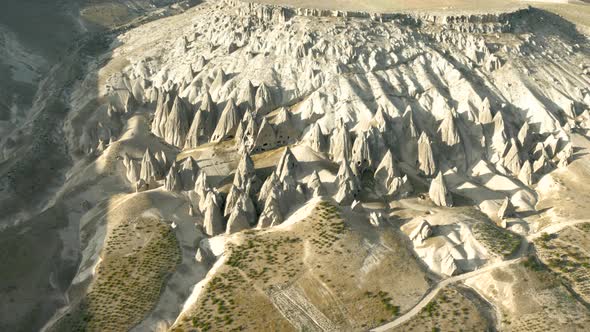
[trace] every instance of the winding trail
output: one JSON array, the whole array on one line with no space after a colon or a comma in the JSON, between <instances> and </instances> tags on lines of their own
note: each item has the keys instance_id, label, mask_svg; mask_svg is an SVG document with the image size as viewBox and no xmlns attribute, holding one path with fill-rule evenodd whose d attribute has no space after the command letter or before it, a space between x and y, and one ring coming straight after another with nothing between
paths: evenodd
<instances>
[{"instance_id":1,"label":"winding trail","mask_svg":"<svg viewBox=\"0 0 590 332\"><path fill-rule=\"evenodd\" d=\"M480 269L467 273L442 280L423 297L421 301L417 304L409 311L395 320L384 325L372 329L371 331L377 332L388 331L406 322L419 313L438 293L441 289L453 283L465 280L470 278L490 271L499 268L508 266L519 262L523 260L523 256L515 259L495 263Z\"/></svg>"},{"instance_id":2,"label":"winding trail","mask_svg":"<svg viewBox=\"0 0 590 332\"><path fill-rule=\"evenodd\" d=\"M429 302L433 300L440 290L451 284L462 281L481 274L486 273L499 268L506 267L513 264L521 262L525 257L531 242L545 233L552 234L557 233L567 227L590 222L590 219L577 220L558 223L549 226L523 238L522 242L518 250L515 254L516 258L495 263L474 271L445 279L437 283L412 309L393 321L372 329L369 331L376 332L382 332L389 331L394 328L399 326L408 321L419 313Z\"/></svg>"}]
</instances>

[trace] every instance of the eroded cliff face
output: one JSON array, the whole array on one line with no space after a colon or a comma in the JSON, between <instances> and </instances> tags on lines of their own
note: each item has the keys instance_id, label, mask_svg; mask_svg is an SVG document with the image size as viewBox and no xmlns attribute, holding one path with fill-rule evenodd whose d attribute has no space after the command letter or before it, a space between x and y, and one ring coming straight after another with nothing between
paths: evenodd
<instances>
[{"instance_id":1,"label":"eroded cliff face","mask_svg":"<svg viewBox=\"0 0 590 332\"><path fill-rule=\"evenodd\" d=\"M157 221L171 227L179 243L181 258L175 266L163 265L162 255L152 259L164 272L144 282L162 289L161 297L142 298L141 303L124 314L133 318L114 327L121 330L190 325L218 329L248 325L248 320L194 321L207 306L202 295L212 294L219 283L217 276L237 278L228 266L237 249L249 251L248 241L287 243L280 255L295 255L302 266L293 267L309 281L292 288L280 288L296 279L296 274L261 282L255 300L276 309L251 314L262 321L279 317L284 327L313 329L366 329L412 308L427 291L428 271L443 277L469 272L511 256L516 249L497 253L484 234L507 234L511 243L520 239L497 226L503 226L524 235L537 230L536 220L505 221L517 214L534 215L538 195L534 187L540 178L574 161L573 133L585 133L590 125L589 43L570 23L550 13L531 8L492 14L384 14L306 9L231 1L210 1L175 16L148 23L122 33L105 54L98 55L83 69L84 75L66 91L68 111L60 137L73 164L53 201L60 204L79 239L79 268L69 291L69 304L46 326L51 329L66 327L104 328L106 321L98 308L106 301L100 294L110 285L104 261L115 267L121 229L146 222L167 237ZM351 310L340 302L362 294L320 302L309 290L320 280L322 289L332 294L353 288L351 283L326 283L315 259L323 255L344 266L349 258L359 292L394 292L399 299L367 299L368 307L386 301L390 305L376 314L360 313L351 319L327 311L327 307ZM405 293L378 282L386 272L391 276L401 275L388 254L411 262L410 277L419 285ZM326 230L309 224L325 217L327 210L343 223L331 228L334 238L350 236L346 255L321 246ZM108 290L132 299L136 285ZM399 228L402 220L411 220L404 229L407 239L400 238L391 228ZM317 245L309 257L298 252L310 244ZM88 315L89 319L73 319L65 313ZM306 309L322 323L305 318ZM289 314L294 307L305 308L304 313ZM205 275L217 257L215 268Z\"/></svg>"}]
</instances>

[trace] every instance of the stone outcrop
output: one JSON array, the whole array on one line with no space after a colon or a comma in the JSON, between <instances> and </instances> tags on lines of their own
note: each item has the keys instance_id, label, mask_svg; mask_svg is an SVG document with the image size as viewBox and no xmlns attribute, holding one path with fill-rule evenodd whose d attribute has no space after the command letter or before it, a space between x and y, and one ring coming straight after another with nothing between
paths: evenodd
<instances>
[{"instance_id":1,"label":"stone outcrop","mask_svg":"<svg viewBox=\"0 0 590 332\"><path fill-rule=\"evenodd\" d=\"M127 153L125 153L123 157L123 165L125 166L126 170L126 177L129 182L133 184L134 184L139 180L140 176L140 167L137 162L131 159Z\"/></svg>"},{"instance_id":2,"label":"stone outcrop","mask_svg":"<svg viewBox=\"0 0 590 332\"><path fill-rule=\"evenodd\" d=\"M461 143L461 139L459 133L456 123L456 118L455 111L449 110L441 123L439 127L439 134L440 132L442 142L451 147Z\"/></svg>"},{"instance_id":3,"label":"stone outcrop","mask_svg":"<svg viewBox=\"0 0 590 332\"><path fill-rule=\"evenodd\" d=\"M353 144L351 160L356 166L359 170L370 169L373 165L373 160L368 140L366 133L359 133Z\"/></svg>"},{"instance_id":4,"label":"stone outcrop","mask_svg":"<svg viewBox=\"0 0 590 332\"><path fill-rule=\"evenodd\" d=\"M235 134L241 119L241 115L233 100L230 100L227 104L220 116L216 126L215 130L212 135L211 140L213 142L220 142L224 140L233 138Z\"/></svg>"},{"instance_id":5,"label":"stone outcrop","mask_svg":"<svg viewBox=\"0 0 590 332\"><path fill-rule=\"evenodd\" d=\"M193 189L197 178L199 176L200 170L197 163L193 158L189 156L189 157L183 160L180 167L180 182L182 185L183 190L189 191Z\"/></svg>"},{"instance_id":6,"label":"stone outcrop","mask_svg":"<svg viewBox=\"0 0 590 332\"><path fill-rule=\"evenodd\" d=\"M172 167L170 168L166 177L165 176L164 185L164 189L168 191L174 192L178 192L182 189L182 185L181 180L179 176L178 171L176 164L177 163L173 163Z\"/></svg>"},{"instance_id":7,"label":"stone outcrop","mask_svg":"<svg viewBox=\"0 0 590 332\"><path fill-rule=\"evenodd\" d=\"M257 228L263 228L272 227L280 224L285 220L281 211L280 199L280 194L279 189L273 188L267 198L264 207L264 209L258 221Z\"/></svg>"},{"instance_id":8,"label":"stone outcrop","mask_svg":"<svg viewBox=\"0 0 590 332\"><path fill-rule=\"evenodd\" d=\"M287 177L295 177L297 170L299 166L299 162L297 160L289 147L286 147L276 167L276 171L279 181L283 181Z\"/></svg>"},{"instance_id":9,"label":"stone outcrop","mask_svg":"<svg viewBox=\"0 0 590 332\"><path fill-rule=\"evenodd\" d=\"M141 162L140 175L140 179L144 181L147 185L154 184L158 180L162 178L164 172L160 164L156 159L153 153L152 153L148 147L145 152L143 158Z\"/></svg>"},{"instance_id":10,"label":"stone outcrop","mask_svg":"<svg viewBox=\"0 0 590 332\"><path fill-rule=\"evenodd\" d=\"M493 120L493 116L491 111L491 107L489 99L485 97L481 105L479 112L479 123L484 125L492 122Z\"/></svg>"},{"instance_id":11,"label":"stone outcrop","mask_svg":"<svg viewBox=\"0 0 590 332\"><path fill-rule=\"evenodd\" d=\"M428 238L432 235L433 231L432 227L428 221L424 220L412 231L412 232L409 236L410 240L414 242L419 245L421 244Z\"/></svg>"},{"instance_id":12,"label":"stone outcrop","mask_svg":"<svg viewBox=\"0 0 590 332\"><path fill-rule=\"evenodd\" d=\"M330 143L330 155L332 159L336 162L341 162L344 160L350 160L352 147L350 137L347 129L345 124L341 121L339 121L337 126L332 133Z\"/></svg>"},{"instance_id":13,"label":"stone outcrop","mask_svg":"<svg viewBox=\"0 0 590 332\"><path fill-rule=\"evenodd\" d=\"M439 172L437 176L432 180L429 190L429 195L434 204L444 207L452 207L453 205L452 194L448 190L442 172Z\"/></svg>"},{"instance_id":14,"label":"stone outcrop","mask_svg":"<svg viewBox=\"0 0 590 332\"><path fill-rule=\"evenodd\" d=\"M509 148L505 148L506 152L502 159L502 163L504 167L512 173L512 174L517 175L520 173L521 166L520 157L520 152L516 140L512 139L509 144Z\"/></svg>"},{"instance_id":15,"label":"stone outcrop","mask_svg":"<svg viewBox=\"0 0 590 332\"><path fill-rule=\"evenodd\" d=\"M361 190L361 184L357 177L352 170L347 160L346 159L342 161L338 172L335 181L337 185L338 191L334 199L340 204L345 205L352 203L359 195Z\"/></svg>"},{"instance_id":16,"label":"stone outcrop","mask_svg":"<svg viewBox=\"0 0 590 332\"><path fill-rule=\"evenodd\" d=\"M518 179L524 184L528 186L532 185L533 182L532 177L532 166L530 162L531 161L526 160L520 170L518 175Z\"/></svg>"},{"instance_id":17,"label":"stone outcrop","mask_svg":"<svg viewBox=\"0 0 590 332\"><path fill-rule=\"evenodd\" d=\"M255 97L255 109L258 116L262 116L274 109L275 105L273 96L268 86L263 82L258 88Z\"/></svg>"},{"instance_id":18,"label":"stone outcrop","mask_svg":"<svg viewBox=\"0 0 590 332\"><path fill-rule=\"evenodd\" d=\"M307 183L308 193L309 193L311 197L318 197L323 196L327 194L327 192L323 184L322 183L318 173L315 169L309 179Z\"/></svg>"},{"instance_id":19,"label":"stone outcrop","mask_svg":"<svg viewBox=\"0 0 590 332\"><path fill-rule=\"evenodd\" d=\"M313 150L317 152L324 152L326 145L325 138L320 125L317 123L313 123L305 139L306 144Z\"/></svg>"},{"instance_id":20,"label":"stone outcrop","mask_svg":"<svg viewBox=\"0 0 590 332\"><path fill-rule=\"evenodd\" d=\"M226 234L231 234L245 230L249 229L250 227L249 217L241 200L239 200L235 205L232 210L228 220L226 230Z\"/></svg>"},{"instance_id":21,"label":"stone outcrop","mask_svg":"<svg viewBox=\"0 0 590 332\"><path fill-rule=\"evenodd\" d=\"M387 151L377 168L374 174L375 184L376 188L380 193L394 197L399 196L404 196L411 192L412 188L406 176L402 176L396 167L391 151Z\"/></svg>"},{"instance_id":22,"label":"stone outcrop","mask_svg":"<svg viewBox=\"0 0 590 332\"><path fill-rule=\"evenodd\" d=\"M204 218L203 227L207 235L211 236L215 236L220 234L224 232L224 220L217 202L217 200L213 192L209 192L207 195L203 214Z\"/></svg>"},{"instance_id":23,"label":"stone outcrop","mask_svg":"<svg viewBox=\"0 0 590 332\"><path fill-rule=\"evenodd\" d=\"M510 200L507 196L503 201L503 202L498 211L498 218L502 220L513 216L515 212L515 209Z\"/></svg>"},{"instance_id":24,"label":"stone outcrop","mask_svg":"<svg viewBox=\"0 0 590 332\"><path fill-rule=\"evenodd\" d=\"M432 177L437 171L436 165L432 148L430 139L427 134L423 132L420 137L418 141L418 167L421 173L428 177Z\"/></svg>"},{"instance_id":25,"label":"stone outcrop","mask_svg":"<svg viewBox=\"0 0 590 332\"><path fill-rule=\"evenodd\" d=\"M186 138L190 128L189 113L190 111L183 100L178 97L176 97L170 113L166 119L162 135L166 142L174 146L183 147L185 144Z\"/></svg>"},{"instance_id":26,"label":"stone outcrop","mask_svg":"<svg viewBox=\"0 0 590 332\"><path fill-rule=\"evenodd\" d=\"M272 125L268 122L267 118L263 118L263 119L258 130L254 144L253 151L257 152L266 151L275 148L277 144L277 137L274 129Z\"/></svg>"}]
</instances>

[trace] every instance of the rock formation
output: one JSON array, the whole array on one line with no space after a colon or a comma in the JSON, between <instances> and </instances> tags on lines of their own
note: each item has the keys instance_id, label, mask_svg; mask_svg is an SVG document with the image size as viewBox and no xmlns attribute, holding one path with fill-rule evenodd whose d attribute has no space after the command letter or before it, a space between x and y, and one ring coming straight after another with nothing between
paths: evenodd
<instances>
[{"instance_id":1,"label":"rock formation","mask_svg":"<svg viewBox=\"0 0 590 332\"><path fill-rule=\"evenodd\" d=\"M337 185L338 191L334 199L340 204L346 205L351 203L359 196L361 189L361 184L357 177L353 172L347 160L345 159L341 161L341 164L335 180Z\"/></svg>"},{"instance_id":2,"label":"rock formation","mask_svg":"<svg viewBox=\"0 0 590 332\"><path fill-rule=\"evenodd\" d=\"M154 184L158 180L162 178L163 172L159 162L157 161L155 157L152 153L148 147L145 152L143 158L141 162L140 175L140 179L144 181L148 184Z\"/></svg>"},{"instance_id":3,"label":"rock formation","mask_svg":"<svg viewBox=\"0 0 590 332\"><path fill-rule=\"evenodd\" d=\"M455 111L449 110L441 123L439 127L439 134L440 132L442 142L449 146L454 146L461 143L459 132L456 124Z\"/></svg>"},{"instance_id":4,"label":"rock formation","mask_svg":"<svg viewBox=\"0 0 590 332\"><path fill-rule=\"evenodd\" d=\"M350 160L351 155L350 154L352 148L349 134L345 124L341 121L339 121L337 126L332 133L331 137L330 146L330 155L335 162L341 162L344 160Z\"/></svg>"},{"instance_id":5,"label":"rock formation","mask_svg":"<svg viewBox=\"0 0 590 332\"><path fill-rule=\"evenodd\" d=\"M281 200L279 191L275 188L273 188L267 198L264 207L264 209L258 221L257 228L263 228L272 227L280 224L284 221L279 201Z\"/></svg>"},{"instance_id":6,"label":"rock formation","mask_svg":"<svg viewBox=\"0 0 590 332\"><path fill-rule=\"evenodd\" d=\"M324 136L321 127L318 123L313 123L305 139L306 143L308 144L310 148L317 152L324 152L326 144Z\"/></svg>"},{"instance_id":7,"label":"rock formation","mask_svg":"<svg viewBox=\"0 0 590 332\"><path fill-rule=\"evenodd\" d=\"M428 177L432 177L437 172L437 168L435 162L434 156L430 140L427 134L423 132L420 137L418 141L418 168L424 175Z\"/></svg>"},{"instance_id":8,"label":"rock formation","mask_svg":"<svg viewBox=\"0 0 590 332\"><path fill-rule=\"evenodd\" d=\"M409 236L410 240L415 242L418 244L422 244L425 240L431 236L433 232L432 227L428 221L424 220L412 231L412 232Z\"/></svg>"},{"instance_id":9,"label":"rock formation","mask_svg":"<svg viewBox=\"0 0 590 332\"><path fill-rule=\"evenodd\" d=\"M170 112L165 122L164 131L162 135L167 143L175 146L182 147L185 145L186 138L191 124L189 121L189 111L184 101L177 96Z\"/></svg>"},{"instance_id":10,"label":"rock formation","mask_svg":"<svg viewBox=\"0 0 590 332\"><path fill-rule=\"evenodd\" d=\"M229 138L233 138L236 132L239 122L240 124L241 117L240 113L233 100L230 100L227 104L220 116L215 129L212 135L211 140L213 142L220 142L224 140Z\"/></svg>"},{"instance_id":11,"label":"rock formation","mask_svg":"<svg viewBox=\"0 0 590 332\"><path fill-rule=\"evenodd\" d=\"M515 212L514 206L512 204L509 198L507 197L506 197L503 202L499 210L498 211L498 217L502 220L513 216Z\"/></svg>"},{"instance_id":12,"label":"rock formation","mask_svg":"<svg viewBox=\"0 0 590 332\"><path fill-rule=\"evenodd\" d=\"M449 207L453 206L452 194L448 190L442 172L439 172L437 176L433 179L430 185L429 191L429 195L434 204L444 207Z\"/></svg>"},{"instance_id":13,"label":"rock formation","mask_svg":"<svg viewBox=\"0 0 590 332\"><path fill-rule=\"evenodd\" d=\"M360 170L371 168L373 164L373 160L371 152L369 145L368 139L365 133L360 133L355 140L352 149L352 153L351 160L356 166Z\"/></svg>"},{"instance_id":14,"label":"rock formation","mask_svg":"<svg viewBox=\"0 0 590 332\"><path fill-rule=\"evenodd\" d=\"M382 194L393 196L403 196L409 193L412 189L406 175L402 177L400 173L397 169L391 151L387 151L387 152L375 171L374 176L376 188Z\"/></svg>"},{"instance_id":15,"label":"rock formation","mask_svg":"<svg viewBox=\"0 0 590 332\"><path fill-rule=\"evenodd\" d=\"M226 234L232 234L244 230L249 229L250 227L249 219L247 213L242 205L242 201L240 199L234 206L229 217L227 224L226 230Z\"/></svg>"},{"instance_id":16,"label":"rock formation","mask_svg":"<svg viewBox=\"0 0 590 332\"><path fill-rule=\"evenodd\" d=\"M208 192L206 199L205 208L203 214L204 217L203 226L206 234L210 236L215 236L224 232L224 221L219 207L215 196L212 192Z\"/></svg>"},{"instance_id":17,"label":"rock formation","mask_svg":"<svg viewBox=\"0 0 590 332\"><path fill-rule=\"evenodd\" d=\"M310 193L311 197L317 197L326 195L327 191L322 183L318 173L315 169L309 179L307 183L308 192Z\"/></svg>"},{"instance_id":18,"label":"rock formation","mask_svg":"<svg viewBox=\"0 0 590 332\"><path fill-rule=\"evenodd\" d=\"M180 169L180 181L182 185L183 190L191 190L194 188L195 182L198 176L200 171L197 162L193 158L189 156L189 157L183 160L181 164Z\"/></svg>"},{"instance_id":19,"label":"rock formation","mask_svg":"<svg viewBox=\"0 0 590 332\"><path fill-rule=\"evenodd\" d=\"M166 177L165 176L164 185L164 189L168 191L174 192L178 192L182 189L182 185L181 180L178 174L178 170L176 164L177 163L173 163L172 167L170 168Z\"/></svg>"},{"instance_id":20,"label":"rock formation","mask_svg":"<svg viewBox=\"0 0 590 332\"><path fill-rule=\"evenodd\" d=\"M276 167L276 171L279 181L283 181L287 176L294 177L296 171L299 166L299 164L297 160L291 151L289 147L286 147Z\"/></svg>"}]
</instances>

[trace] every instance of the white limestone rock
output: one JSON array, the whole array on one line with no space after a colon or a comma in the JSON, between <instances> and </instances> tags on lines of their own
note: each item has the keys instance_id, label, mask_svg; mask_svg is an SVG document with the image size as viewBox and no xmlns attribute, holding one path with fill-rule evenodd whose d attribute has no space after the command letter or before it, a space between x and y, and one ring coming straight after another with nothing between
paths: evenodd
<instances>
[{"instance_id":1,"label":"white limestone rock","mask_svg":"<svg viewBox=\"0 0 590 332\"><path fill-rule=\"evenodd\" d=\"M231 234L239 232L245 230L249 229L250 227L249 219L247 214L244 210L241 201L236 204L232 210L227 223L226 230L226 234Z\"/></svg>"},{"instance_id":2,"label":"white limestone rock","mask_svg":"<svg viewBox=\"0 0 590 332\"><path fill-rule=\"evenodd\" d=\"M207 195L204 212L204 218L203 227L207 235L211 236L215 236L220 234L224 232L224 221L219 207L217 203L217 200L213 192L209 192Z\"/></svg>"},{"instance_id":3,"label":"white limestone rock","mask_svg":"<svg viewBox=\"0 0 590 332\"><path fill-rule=\"evenodd\" d=\"M183 160L181 164L180 169L180 181L182 185L183 190L189 191L193 189L197 178L199 176L200 170L198 165L196 161L190 156Z\"/></svg>"},{"instance_id":4,"label":"white limestone rock","mask_svg":"<svg viewBox=\"0 0 590 332\"><path fill-rule=\"evenodd\" d=\"M273 188L267 198L264 207L264 209L259 219L257 226L259 229L263 228L272 227L281 224L284 220L279 201L280 201L280 193L277 188Z\"/></svg>"},{"instance_id":5,"label":"white limestone rock","mask_svg":"<svg viewBox=\"0 0 590 332\"><path fill-rule=\"evenodd\" d=\"M498 217L501 221L505 219L513 216L515 212L515 209L510 200L507 196L503 201L503 202L498 211Z\"/></svg>"},{"instance_id":6,"label":"white limestone rock","mask_svg":"<svg viewBox=\"0 0 590 332\"><path fill-rule=\"evenodd\" d=\"M142 179L146 184L150 185L154 183L158 180L162 178L163 174L163 170L153 154L149 148L147 148L144 154L143 158L141 162L140 175L140 179Z\"/></svg>"},{"instance_id":7,"label":"white limestone rock","mask_svg":"<svg viewBox=\"0 0 590 332\"><path fill-rule=\"evenodd\" d=\"M345 124L341 121L339 121L337 126L332 133L331 137L330 146L330 156L334 162L341 162L344 160L350 160L352 147L350 137L347 129Z\"/></svg>"},{"instance_id":8,"label":"white limestone rock","mask_svg":"<svg viewBox=\"0 0 590 332\"><path fill-rule=\"evenodd\" d=\"M421 244L434 233L432 227L428 221L424 220L411 232L409 237L411 241L416 242L416 244L420 245Z\"/></svg>"},{"instance_id":9,"label":"white limestone rock","mask_svg":"<svg viewBox=\"0 0 590 332\"><path fill-rule=\"evenodd\" d=\"M427 134L423 132L420 137L418 141L418 168L424 175L428 177L432 177L437 171L436 165L432 148L430 139Z\"/></svg>"},{"instance_id":10,"label":"white limestone rock","mask_svg":"<svg viewBox=\"0 0 590 332\"><path fill-rule=\"evenodd\" d=\"M313 150L317 152L324 152L326 145L325 138L320 125L317 122L312 124L311 128L308 133L305 139L306 144Z\"/></svg>"},{"instance_id":11,"label":"white limestone rock","mask_svg":"<svg viewBox=\"0 0 590 332\"><path fill-rule=\"evenodd\" d=\"M178 97L177 96L165 124L163 135L166 142L175 146L182 147L184 146L189 129L191 124L188 116L189 112L188 108L183 100Z\"/></svg>"},{"instance_id":12,"label":"white limestone rock","mask_svg":"<svg viewBox=\"0 0 590 332\"><path fill-rule=\"evenodd\" d=\"M241 119L241 115L233 100L230 100L222 112L214 132L212 133L211 141L218 143L226 139L234 137L239 124Z\"/></svg>"},{"instance_id":13,"label":"white limestone rock","mask_svg":"<svg viewBox=\"0 0 590 332\"><path fill-rule=\"evenodd\" d=\"M289 147L286 147L278 163L275 171L277 174L279 181L283 181L286 176L295 177L297 169L299 168L299 163L292 152Z\"/></svg>"},{"instance_id":14,"label":"white limestone rock","mask_svg":"<svg viewBox=\"0 0 590 332\"><path fill-rule=\"evenodd\" d=\"M309 179L307 183L308 192L311 193L311 197L318 197L323 196L327 194L327 192L323 184L322 183L318 173L315 169Z\"/></svg>"},{"instance_id":15,"label":"white limestone rock","mask_svg":"<svg viewBox=\"0 0 590 332\"><path fill-rule=\"evenodd\" d=\"M167 191L173 192L177 192L181 190L182 188L181 180L178 174L177 166L174 162L171 168L170 168L166 177L165 176L164 185L164 189Z\"/></svg>"},{"instance_id":16,"label":"white limestone rock","mask_svg":"<svg viewBox=\"0 0 590 332\"><path fill-rule=\"evenodd\" d=\"M448 190L442 172L439 172L437 176L432 180L429 190L429 195L434 204L444 207L452 207L453 205L452 194Z\"/></svg>"}]
</instances>

